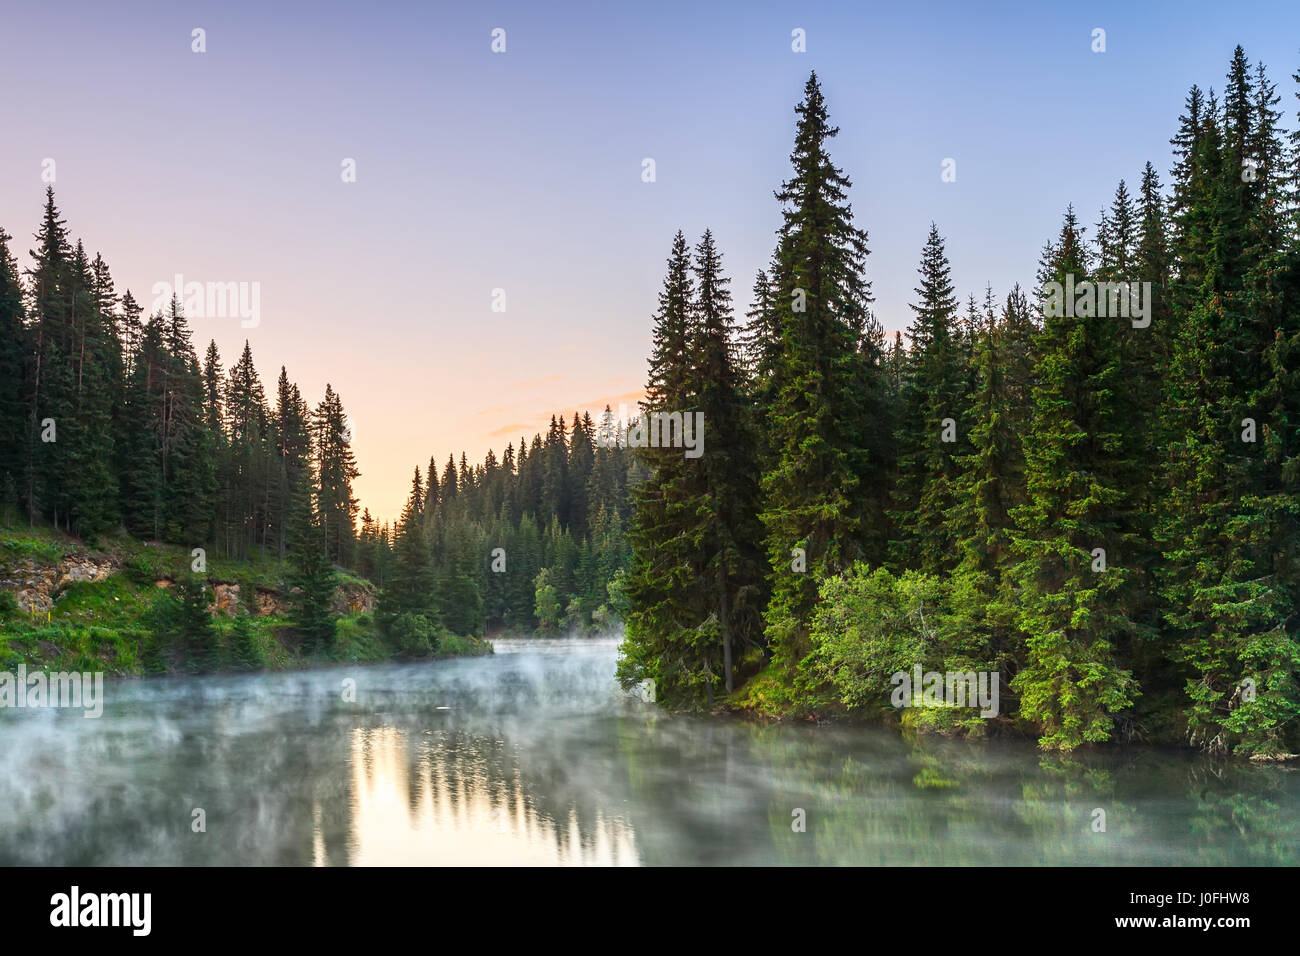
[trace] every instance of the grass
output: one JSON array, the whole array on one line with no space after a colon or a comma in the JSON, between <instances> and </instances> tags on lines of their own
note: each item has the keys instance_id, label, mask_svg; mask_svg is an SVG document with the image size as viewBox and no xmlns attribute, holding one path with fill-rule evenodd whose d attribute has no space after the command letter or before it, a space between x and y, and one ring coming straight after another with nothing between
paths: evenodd
<instances>
[{"instance_id":1,"label":"grass","mask_svg":"<svg viewBox=\"0 0 1300 956\"><path fill-rule=\"evenodd\" d=\"M111 674L131 674L140 672L139 652L148 632L138 627L129 628L73 625L62 623L32 623L20 618L0 622L0 667L11 671L21 662L34 669L81 671L100 671Z\"/></svg>"},{"instance_id":2,"label":"grass","mask_svg":"<svg viewBox=\"0 0 1300 956\"><path fill-rule=\"evenodd\" d=\"M13 529L0 529L0 567L27 559L45 563L54 563L76 549L60 534L49 529L23 529L19 530Z\"/></svg>"},{"instance_id":3,"label":"grass","mask_svg":"<svg viewBox=\"0 0 1300 956\"><path fill-rule=\"evenodd\" d=\"M191 572L192 552L176 545L148 544L126 536L102 536L94 541L79 542L50 527L0 527L0 574L7 574L28 563L52 566L73 555L116 562L121 570L97 581L73 582L55 590L53 608L46 614L19 611L13 592L0 589L0 668L11 670L22 662L35 669L99 671L117 675L145 673L145 656L151 638L150 613L160 592L156 582L176 579ZM239 584L241 601L247 608L258 589L283 594L286 564L277 557L239 560L207 555L204 576L210 583ZM296 633L283 615L250 616L249 620L267 669L290 669L315 662L302 654ZM337 641L326 657L343 661L378 661L393 655L375 633L371 615L355 613L339 618ZM224 642L229 637L234 621L218 613L213 620ZM352 574L340 573L341 582L365 589L371 586Z\"/></svg>"},{"instance_id":4,"label":"grass","mask_svg":"<svg viewBox=\"0 0 1300 956\"><path fill-rule=\"evenodd\" d=\"M51 566L72 555L117 562L121 570L100 580L74 582L56 590L52 611L36 614L19 611L13 592L0 588L0 669L12 670L22 663L33 669L103 672L112 675L135 675L158 670L158 653L149 654L152 641L150 614L160 592L158 581L174 580L191 573L192 552L177 545L148 544L125 536L104 536L93 542L78 542L51 528L0 528L0 574L28 561ZM354 612L338 617L334 643L324 651L308 652L290 621L281 614L248 616L255 644L266 670L285 670L335 663L361 663L391 660L400 655L378 631L372 613ZM248 609L257 590L285 594L286 563L275 557L239 560L206 555L204 576L210 583L239 584L241 603ZM446 636L437 657L488 654L492 644L474 637ZM235 621L220 613L212 616L223 646L230 645ZM348 572L339 572L340 584L370 590L370 583Z\"/></svg>"}]
</instances>

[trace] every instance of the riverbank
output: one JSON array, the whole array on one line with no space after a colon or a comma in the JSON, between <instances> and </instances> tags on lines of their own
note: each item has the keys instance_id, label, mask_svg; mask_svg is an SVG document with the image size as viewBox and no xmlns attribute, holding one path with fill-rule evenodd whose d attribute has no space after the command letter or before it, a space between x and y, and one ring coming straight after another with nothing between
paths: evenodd
<instances>
[{"instance_id":1,"label":"riverbank","mask_svg":"<svg viewBox=\"0 0 1300 956\"><path fill-rule=\"evenodd\" d=\"M135 676L150 673L220 672L246 670L294 670L330 664L410 659L412 655L381 635L373 618L377 589L368 580L340 571L332 605L336 622L334 639L328 647L308 648L288 617L293 593L286 583L288 567L276 556L241 561L203 555L202 571L193 571L197 557L185 549L123 537L103 538L90 545L48 528L0 529L0 669L13 669L22 663L30 669L102 672L114 676ZM212 638L200 661L189 659L161 638L158 617L177 581L192 577L203 584ZM493 652L490 642L475 637L444 634L432 657L471 656Z\"/></svg>"},{"instance_id":2,"label":"riverbank","mask_svg":"<svg viewBox=\"0 0 1300 956\"><path fill-rule=\"evenodd\" d=\"M850 710L830 692L791 688L794 680L771 664L753 674L730 695L718 699L712 713L762 723L809 723L890 730L905 738L929 736L959 740L1004 739L1010 741L1034 742L1039 736L1037 727L1013 711L985 718L976 707L952 707L941 704ZM1173 711L1166 700L1161 700L1149 703L1122 717L1111 740L1074 748L1075 752L1103 752L1132 744L1193 753L1199 749L1189 744L1186 724L1171 718ZM1279 763L1300 764L1300 753L1272 751L1231 754L1235 758L1260 764Z\"/></svg>"}]
</instances>

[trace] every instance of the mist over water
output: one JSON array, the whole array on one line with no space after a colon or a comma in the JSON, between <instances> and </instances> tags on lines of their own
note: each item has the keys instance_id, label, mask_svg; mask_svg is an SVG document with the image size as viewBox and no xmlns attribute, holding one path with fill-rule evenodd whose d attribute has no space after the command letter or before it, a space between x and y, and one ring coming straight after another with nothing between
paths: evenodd
<instances>
[{"instance_id":1,"label":"mist over water","mask_svg":"<svg viewBox=\"0 0 1300 956\"><path fill-rule=\"evenodd\" d=\"M907 740L884 728L756 723L671 716L622 692L613 680L618 640L498 640L494 657L243 676L109 681L103 718L86 720L78 710L0 710L0 864L290 864L294 865L583 864L1294 864L1300 861L1300 773L1281 766L1257 766L1135 747L1063 758L1042 755L1027 741ZM206 832L191 831L196 807L206 814ZM356 702L344 701L344 680L356 681ZM1106 832L1092 831L1097 808L1105 810ZM806 815L806 833L791 829L798 809Z\"/></svg>"}]
</instances>

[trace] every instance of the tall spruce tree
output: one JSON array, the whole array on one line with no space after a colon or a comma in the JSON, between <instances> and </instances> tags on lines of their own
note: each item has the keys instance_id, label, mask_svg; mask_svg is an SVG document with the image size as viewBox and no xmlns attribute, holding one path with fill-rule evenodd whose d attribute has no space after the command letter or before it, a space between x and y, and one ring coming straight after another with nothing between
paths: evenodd
<instances>
[{"instance_id":1,"label":"tall spruce tree","mask_svg":"<svg viewBox=\"0 0 1300 956\"><path fill-rule=\"evenodd\" d=\"M680 448L649 446L637 448L651 474L633 490L633 513L628 533L635 553L626 584L630 608L618 677L626 684L654 679L657 698L675 706L695 706L711 697L721 672L721 644L716 633L700 633L697 543L698 519L694 512L692 465ZM692 385L694 289L689 250L681 231L674 237L654 325L645 399L640 406L646 417L678 415L678 423L694 409L695 394Z\"/></svg>"},{"instance_id":2,"label":"tall spruce tree","mask_svg":"<svg viewBox=\"0 0 1300 956\"><path fill-rule=\"evenodd\" d=\"M336 621L332 604L338 578L329 553L326 527L309 471L300 476L294 492L293 508L290 518L290 568L287 580L293 590L289 619L302 635L309 650L323 651L328 649L335 635Z\"/></svg>"},{"instance_id":3,"label":"tall spruce tree","mask_svg":"<svg viewBox=\"0 0 1300 956\"><path fill-rule=\"evenodd\" d=\"M759 497L753 423L746 399L744 370L735 345L729 279L723 274L721 257L710 231L706 231L696 248L693 266L696 291L691 325L695 410L704 426L695 437L703 445L691 477L694 485L694 516L700 560L697 586L705 588L709 616L700 629L716 626L723 656L722 671L726 692L733 692L736 655L744 648L762 649L762 614L766 595L762 527L758 517Z\"/></svg>"},{"instance_id":4,"label":"tall spruce tree","mask_svg":"<svg viewBox=\"0 0 1300 956\"><path fill-rule=\"evenodd\" d=\"M1231 62L1222 119L1212 108L1199 144L1201 187L1183 214L1209 238L1196 248L1199 283L1174 301L1186 309L1178 323L1162 410L1162 431L1167 437L1165 490L1156 531L1165 556L1158 571L1165 607L1169 655L1184 673L1189 740L1207 750L1275 751L1298 714L1295 669L1298 648L1289 625L1295 603L1291 548L1283 543L1293 535L1294 491L1287 478L1294 414L1289 407L1291 323L1287 314L1294 311L1294 262L1267 240L1275 210L1262 203L1259 178L1243 174L1253 153L1275 154L1281 143L1261 143L1259 125L1275 141L1270 119L1253 111L1257 99L1244 54L1238 47ZM1175 245L1180 274L1186 243Z\"/></svg>"},{"instance_id":5,"label":"tall spruce tree","mask_svg":"<svg viewBox=\"0 0 1300 956\"><path fill-rule=\"evenodd\" d=\"M316 457L320 519L331 561L350 567L354 557L357 502L352 490L352 480L360 475L351 445L351 433L340 397L327 382L325 396L312 417L313 447Z\"/></svg>"},{"instance_id":6,"label":"tall spruce tree","mask_svg":"<svg viewBox=\"0 0 1300 956\"><path fill-rule=\"evenodd\" d=\"M891 551L895 566L940 573L951 569L958 557L945 515L953 506L958 457L966 450L965 429L960 427L964 402L966 368L962 361L962 335L957 326L957 302L950 279L950 264L938 228L932 222L918 270L917 302L910 306L915 316L907 332L910 343L903 380L897 440L897 459L891 518L898 532Z\"/></svg>"},{"instance_id":7,"label":"tall spruce tree","mask_svg":"<svg viewBox=\"0 0 1300 956\"><path fill-rule=\"evenodd\" d=\"M861 408L864 388L880 370L863 368L866 358L861 341L868 318L870 287L864 275L868 235L854 225L848 194L850 179L832 163L826 147L839 130L831 126L819 81L814 72L806 83L791 159L794 171L775 196L783 205L783 223L779 231L773 309L780 340L778 385L767 421L772 452L762 479L764 522L772 592L765 616L767 634L778 666L792 671L812 648L807 636L820 578L842 571L864 554L863 542L872 532L863 525L875 492Z\"/></svg>"},{"instance_id":8,"label":"tall spruce tree","mask_svg":"<svg viewBox=\"0 0 1300 956\"><path fill-rule=\"evenodd\" d=\"M1025 456L1021 431L1027 420L1027 389L1023 371L1028 345L1028 306L1018 287L1007 296L999 323L988 314L979 334L974 357L976 379L962 424L969 437L970 453L959 459L960 472L947 518L957 548L958 562L952 577L953 604L960 622L952 651L964 658L944 663L962 671L975 664L1008 673L1016 658L1015 602L1007 574L1015 562L1012 546L1013 511L1025 503Z\"/></svg>"},{"instance_id":9,"label":"tall spruce tree","mask_svg":"<svg viewBox=\"0 0 1300 956\"><path fill-rule=\"evenodd\" d=\"M1116 654L1116 646L1130 637L1136 625L1126 616L1130 571L1125 567L1116 512L1124 507L1126 490L1116 484L1124 472L1122 430L1133 410L1122 407L1115 390L1119 362L1117 324L1097 318L1086 296L1074 303L1068 293L1045 299L1033 413L1023 444L1026 458L1027 503L1014 510L1013 545L1018 562L1013 572L1019 598L1018 626L1025 638L1026 660L1011 685L1020 697L1020 715L1038 726L1043 747L1062 750L1109 739L1115 714L1130 705L1137 693L1136 682ZM1040 271L1043 278L1069 291L1090 278L1088 253L1072 208Z\"/></svg>"},{"instance_id":10,"label":"tall spruce tree","mask_svg":"<svg viewBox=\"0 0 1300 956\"><path fill-rule=\"evenodd\" d=\"M8 247L10 235L0 228L0 520L7 524L10 519L10 511L17 506L17 492L23 479L28 419L25 406L26 363L30 348L25 323L24 295L18 266Z\"/></svg>"}]
</instances>

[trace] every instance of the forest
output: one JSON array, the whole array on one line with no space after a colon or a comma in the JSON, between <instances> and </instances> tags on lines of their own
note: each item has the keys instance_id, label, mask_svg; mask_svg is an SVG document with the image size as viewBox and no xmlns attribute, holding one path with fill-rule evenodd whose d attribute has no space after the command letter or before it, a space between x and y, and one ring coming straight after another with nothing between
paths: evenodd
<instances>
[{"instance_id":1,"label":"forest","mask_svg":"<svg viewBox=\"0 0 1300 956\"><path fill-rule=\"evenodd\" d=\"M1237 47L1221 95L1192 85L1174 133L1167 187L1151 162L1122 180L1091 228L1069 204L1025 286L957 294L942 230L932 223L921 250L910 324L890 340L872 309L868 235L852 215L849 177L828 152L835 134L819 78L811 75L798 108L790 175L776 193L782 215L770 263L754 280L749 310L738 316L715 236L673 238L655 318L646 408L704 415L709 437L705 456L693 462L671 447L637 449L649 476L633 488L622 683L653 680L659 703L682 709L728 708L817 718L839 714L892 721L891 674L924 670L997 674L1004 690L997 722L961 706L918 708L900 716L904 726L975 735L1007 730L1034 735L1046 750L1136 740L1190 744L1208 752L1266 756L1297 750L1300 446L1300 133L1285 133L1276 85ZM1089 291L1062 308L1062 289Z\"/></svg>"},{"instance_id":2,"label":"forest","mask_svg":"<svg viewBox=\"0 0 1300 956\"><path fill-rule=\"evenodd\" d=\"M627 485L640 468L622 447L596 447L596 426L589 414L553 417L548 431L471 467L465 454L414 472L410 499L395 527L377 523L352 493L359 472L343 401L330 385L312 407L282 365L270 399L248 345L227 370L213 341L199 358L180 297L149 316L129 290L118 294L105 259L73 241L49 186L28 270L20 270L7 233L0 229L0 526L56 529L88 545L125 535L134 541L171 544L206 555L148 615L148 642L172 647L179 664L206 668L215 660L210 559L266 567L271 582L294 594L294 611L285 626L318 652L330 649L339 614L330 606L341 571L369 580L381 590L372 621L397 654L424 655L454 643L451 638L502 632L571 633L616 626L620 596L614 577L627 562L622 530L629 513ZM236 614L235 633L245 650L228 649L227 664L260 657L248 649L248 614ZM7 592L0 608L0 636L22 619ZM614 428L608 408L600 424Z\"/></svg>"},{"instance_id":3,"label":"forest","mask_svg":"<svg viewBox=\"0 0 1300 956\"><path fill-rule=\"evenodd\" d=\"M1276 84L1237 47L1221 94L1192 85L1174 131L1168 184L1150 161L1087 226L1063 194L1064 217L1025 284L957 293L943 232L932 222L921 249L909 324L889 338L872 307L868 235L852 215L850 178L829 156L835 128L816 73L798 106L790 176L776 192L781 219L769 265L756 275L743 314L735 304L716 236L673 237L653 325L643 414L706 424L702 454L633 440L611 411L552 415L549 429L472 465L464 453L417 463L400 519L380 525L352 493L359 472L342 398L329 384L313 407L281 367L271 396L248 345L228 369L213 342L199 356L181 299L147 315L130 291L116 292L106 260L72 239L50 187L26 270L0 229L0 517L4 527L50 528L89 544L122 535L273 569L293 601L285 631L327 655L340 625L331 601L342 574L373 583L379 597L366 621L394 655L423 656L492 634L625 632L618 677L628 687L650 681L667 708L898 720L908 727L960 734L1029 733L1049 750L1131 740L1187 743L1210 752L1266 756L1297 750L1300 459L1300 131L1286 133ZM252 662L244 613L218 654L207 578L199 568L157 599L145 641L157 666ZM891 703L891 675L916 669L997 675L1004 697L993 721L969 707L922 708L900 715Z\"/></svg>"}]
</instances>

